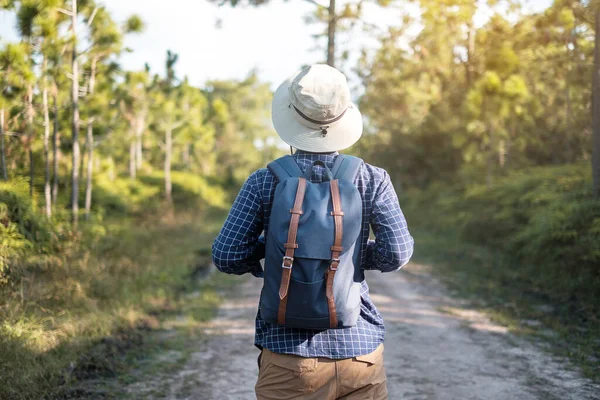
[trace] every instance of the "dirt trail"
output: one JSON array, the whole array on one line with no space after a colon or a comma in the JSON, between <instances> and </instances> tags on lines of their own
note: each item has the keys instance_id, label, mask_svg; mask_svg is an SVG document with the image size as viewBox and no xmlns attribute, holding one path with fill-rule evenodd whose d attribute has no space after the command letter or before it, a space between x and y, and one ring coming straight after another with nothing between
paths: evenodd
<instances>
[{"instance_id":1,"label":"dirt trail","mask_svg":"<svg viewBox=\"0 0 600 400\"><path fill-rule=\"evenodd\" d=\"M482 314L467 309L459 302L447 296L444 290L422 266L411 264L400 272L391 274L371 273L367 276L374 302L383 314L387 326L385 357L390 399L488 399L492 400L525 399L600 399L600 386L582 377L567 361L553 357L542 351L532 344L511 334L503 327L493 324ZM205 336L181 370L170 376L161 378L168 388L160 398L221 400L232 399L255 399L253 389L257 374L256 358L259 352L253 345L254 319L262 281L248 276L243 278L243 283L226 295L230 298L221 308L217 318L204 328ZM128 393L137 393L142 398L149 398L139 391L140 383L130 386Z\"/></svg>"}]
</instances>

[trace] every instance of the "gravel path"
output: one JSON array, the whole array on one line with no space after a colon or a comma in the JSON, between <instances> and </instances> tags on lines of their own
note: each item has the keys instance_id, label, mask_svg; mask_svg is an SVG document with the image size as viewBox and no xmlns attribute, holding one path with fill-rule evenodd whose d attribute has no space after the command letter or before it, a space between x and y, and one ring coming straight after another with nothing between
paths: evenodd
<instances>
[{"instance_id":1,"label":"gravel path","mask_svg":"<svg viewBox=\"0 0 600 400\"><path fill-rule=\"evenodd\" d=\"M464 305L446 295L444 288L433 279L423 266L411 264L400 272L389 274L371 273L367 276L373 300L383 314L387 326L385 357L390 399L488 399L493 400L522 399L600 399L600 387L580 375L567 361L551 356L529 342L510 334L505 328L492 323L480 313L466 309ZM218 317L204 327L205 336L182 369L168 377L168 391L160 398L223 400L255 399L253 390L257 375L256 358L259 352L253 345L254 321L262 280L247 276L228 296L229 300L221 307Z\"/></svg>"}]
</instances>

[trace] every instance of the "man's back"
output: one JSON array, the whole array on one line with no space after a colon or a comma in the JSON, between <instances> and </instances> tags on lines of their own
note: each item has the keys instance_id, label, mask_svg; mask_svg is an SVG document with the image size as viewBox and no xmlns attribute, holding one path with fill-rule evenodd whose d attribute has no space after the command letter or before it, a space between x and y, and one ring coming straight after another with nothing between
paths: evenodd
<instances>
[{"instance_id":1,"label":"man's back","mask_svg":"<svg viewBox=\"0 0 600 400\"><path fill-rule=\"evenodd\" d=\"M384 170L365 163L361 168L355 182L363 201L363 220L361 242L362 247L361 266L363 270L375 269L384 272L395 271L408 262L413 251L413 240L408 231L404 217L398 205L397 197L388 175ZM262 268L258 262L264 255L264 243L259 236L263 229L266 235L277 182L272 173L264 167L252 174L242 188L233 206L232 211L213 247L213 256L215 264L221 271L236 274L250 272L257 276L262 276ZM292 354L307 357L326 357L336 359L352 357L370 353L383 342L385 329L382 318L370 298L367 282L363 280L361 287L361 311L356 327L320 331L297 329L266 323L257 313L255 344L260 348L266 348L277 353ZM331 169L338 153L321 154L299 151L293 155L303 173L315 160L321 160ZM322 182L324 168L316 166L310 181ZM372 228L378 241L368 241L370 228Z\"/></svg>"}]
</instances>

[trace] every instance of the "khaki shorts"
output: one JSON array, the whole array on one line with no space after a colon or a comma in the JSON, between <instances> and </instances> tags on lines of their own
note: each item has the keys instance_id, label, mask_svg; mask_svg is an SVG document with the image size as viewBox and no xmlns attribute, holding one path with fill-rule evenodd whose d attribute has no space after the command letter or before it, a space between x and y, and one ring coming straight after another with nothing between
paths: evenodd
<instances>
[{"instance_id":1,"label":"khaki shorts","mask_svg":"<svg viewBox=\"0 0 600 400\"><path fill-rule=\"evenodd\" d=\"M259 359L259 376L255 389L258 400L287 400L298 399L333 400L337 399L356 400L388 400L385 370L383 360L383 343L375 351L367 355L339 360L324 358L307 358L291 355L274 353L266 349L263 350Z\"/></svg>"}]
</instances>

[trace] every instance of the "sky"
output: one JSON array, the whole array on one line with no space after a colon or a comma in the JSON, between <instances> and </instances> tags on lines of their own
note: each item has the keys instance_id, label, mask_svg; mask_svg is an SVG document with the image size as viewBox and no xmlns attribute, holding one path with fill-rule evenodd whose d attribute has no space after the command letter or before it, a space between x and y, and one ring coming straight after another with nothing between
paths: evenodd
<instances>
[{"instance_id":1,"label":"sky","mask_svg":"<svg viewBox=\"0 0 600 400\"><path fill-rule=\"evenodd\" d=\"M218 7L206 0L106 0L100 2L105 5L117 21L123 21L132 14L139 14L147 25L143 34L128 36L125 45L135 51L123 56L122 63L127 70L142 69L146 61L154 72L163 72L167 49L179 53L179 59L176 69L179 77L188 76L192 84L203 85L207 80L226 79L244 79L254 68L261 79L271 83L273 87L295 72L303 65L324 61L324 40L319 49L313 35L321 32L325 26L318 24L306 24L304 18L315 8L310 2L297 0L272 0L270 4L260 7ZM419 13L415 7L382 9L370 4L365 11L366 19L381 29L400 23L402 12ZM350 49L352 56L345 69L349 72L361 48L376 46L376 41L359 31L339 37L339 46ZM0 37L4 40L16 40L13 16L0 11ZM552 0L529 0L530 10L539 10L548 6ZM479 25L488 17L484 9L477 17ZM220 19L221 27L216 26Z\"/></svg>"}]
</instances>

